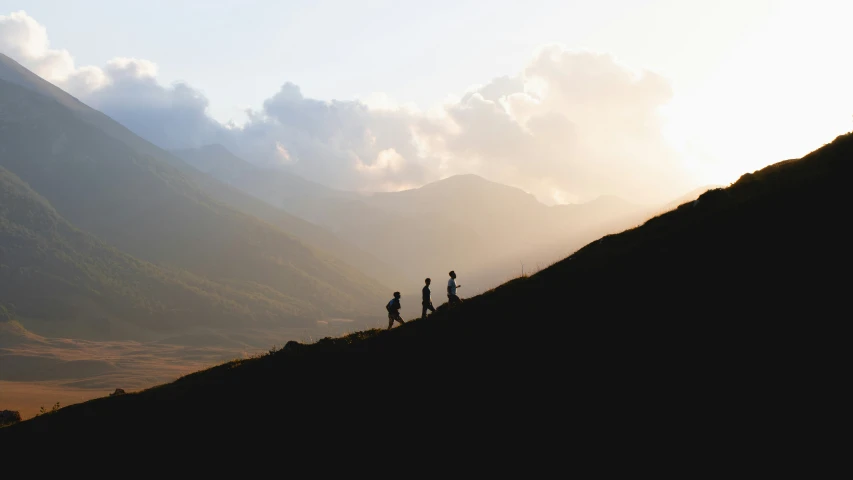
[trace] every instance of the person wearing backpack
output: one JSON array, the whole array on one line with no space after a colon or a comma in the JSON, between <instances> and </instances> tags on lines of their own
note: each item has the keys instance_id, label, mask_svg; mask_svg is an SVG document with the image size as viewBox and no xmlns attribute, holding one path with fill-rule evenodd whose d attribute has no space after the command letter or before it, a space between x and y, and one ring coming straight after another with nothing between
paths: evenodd
<instances>
[{"instance_id":1,"label":"person wearing backpack","mask_svg":"<svg viewBox=\"0 0 853 480\"><path fill-rule=\"evenodd\" d=\"M431 292L429 287L431 282L431 278L425 278L425 285L422 290L422 319L425 319L427 315L427 310L429 310L433 313L435 313L435 309L433 306L431 299Z\"/></svg>"},{"instance_id":2,"label":"person wearing backpack","mask_svg":"<svg viewBox=\"0 0 853 480\"><path fill-rule=\"evenodd\" d=\"M386 305L386 309L388 312L389 323L387 329L391 329L395 320L399 322L401 325L405 323L401 317L399 313L401 306L400 299L401 295L400 292L394 292L393 297Z\"/></svg>"},{"instance_id":3,"label":"person wearing backpack","mask_svg":"<svg viewBox=\"0 0 853 480\"><path fill-rule=\"evenodd\" d=\"M449 272L450 279L447 285L447 293L449 306L461 302L461 299L457 296L456 292L457 288L461 288L461 285L456 284L456 274L454 270Z\"/></svg>"}]
</instances>

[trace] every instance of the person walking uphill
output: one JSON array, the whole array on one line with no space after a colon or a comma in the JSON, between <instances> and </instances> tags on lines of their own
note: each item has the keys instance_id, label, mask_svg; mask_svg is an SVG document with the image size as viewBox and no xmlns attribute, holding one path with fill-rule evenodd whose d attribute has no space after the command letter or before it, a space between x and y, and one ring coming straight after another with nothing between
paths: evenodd
<instances>
[{"instance_id":1,"label":"person walking uphill","mask_svg":"<svg viewBox=\"0 0 853 480\"><path fill-rule=\"evenodd\" d=\"M401 295L400 292L394 292L394 298L386 305L386 309L388 312L389 323L387 329L391 329L395 320L399 322L401 325L405 323L401 317L399 313L401 306L400 299Z\"/></svg>"},{"instance_id":2,"label":"person walking uphill","mask_svg":"<svg viewBox=\"0 0 853 480\"><path fill-rule=\"evenodd\" d=\"M422 290L422 319L425 319L427 315L427 310L429 310L433 313L435 313L435 309L433 306L431 299L431 292L429 287L431 282L431 278L425 278L425 285Z\"/></svg>"},{"instance_id":3,"label":"person walking uphill","mask_svg":"<svg viewBox=\"0 0 853 480\"><path fill-rule=\"evenodd\" d=\"M456 294L457 289L462 287L456 283L456 275L455 271L450 271L449 274L450 278L447 285L447 291L448 301L450 305L452 305L461 302L460 298Z\"/></svg>"}]
</instances>

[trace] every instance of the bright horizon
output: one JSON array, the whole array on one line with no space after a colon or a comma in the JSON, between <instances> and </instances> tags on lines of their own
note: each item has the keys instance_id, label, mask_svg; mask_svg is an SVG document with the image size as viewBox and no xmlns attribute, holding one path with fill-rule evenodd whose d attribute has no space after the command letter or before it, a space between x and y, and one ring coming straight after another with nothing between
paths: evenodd
<instances>
[{"instance_id":1,"label":"bright horizon","mask_svg":"<svg viewBox=\"0 0 853 480\"><path fill-rule=\"evenodd\" d=\"M810 152L853 128L853 66L847 59L846 21L853 15L853 6L840 1L646 2L367 2L178 2L13 2L0 0L0 51L164 148L191 148L217 141L252 163L282 165L307 178L338 188L367 191L412 188L453 174L470 173L527 190L546 203L583 202L604 194L646 203L660 201L702 185L731 183L744 173Z\"/></svg>"}]
</instances>

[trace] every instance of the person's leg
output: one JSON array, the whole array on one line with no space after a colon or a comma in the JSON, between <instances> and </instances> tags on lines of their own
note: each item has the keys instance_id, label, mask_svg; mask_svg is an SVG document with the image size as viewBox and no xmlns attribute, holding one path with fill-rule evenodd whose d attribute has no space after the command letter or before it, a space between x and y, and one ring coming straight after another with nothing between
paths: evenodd
<instances>
[{"instance_id":1,"label":"person's leg","mask_svg":"<svg viewBox=\"0 0 853 480\"><path fill-rule=\"evenodd\" d=\"M428 308L432 308L430 307L432 306L425 303L422 303L422 320L426 318Z\"/></svg>"},{"instance_id":2,"label":"person's leg","mask_svg":"<svg viewBox=\"0 0 853 480\"><path fill-rule=\"evenodd\" d=\"M405 323L402 318L399 314L397 314L396 319L401 325Z\"/></svg>"},{"instance_id":3,"label":"person's leg","mask_svg":"<svg viewBox=\"0 0 853 480\"><path fill-rule=\"evenodd\" d=\"M394 317L393 316L389 314L389 323L387 329L391 329L393 325L394 319Z\"/></svg>"},{"instance_id":4,"label":"person's leg","mask_svg":"<svg viewBox=\"0 0 853 480\"><path fill-rule=\"evenodd\" d=\"M430 302L427 307L433 314L436 311L432 303L433 302Z\"/></svg>"}]
</instances>

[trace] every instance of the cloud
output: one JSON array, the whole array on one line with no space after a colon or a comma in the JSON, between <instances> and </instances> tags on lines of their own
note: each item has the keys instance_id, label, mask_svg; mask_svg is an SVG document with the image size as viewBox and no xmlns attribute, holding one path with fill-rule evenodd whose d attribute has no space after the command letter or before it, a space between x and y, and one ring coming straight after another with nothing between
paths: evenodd
<instances>
[{"instance_id":1,"label":"cloud","mask_svg":"<svg viewBox=\"0 0 853 480\"><path fill-rule=\"evenodd\" d=\"M630 69L609 55L550 45L538 50L517 80L499 79L468 96L468 101L450 109L451 116L461 125L461 132L450 146L460 155L474 155L522 178L527 177L529 184L546 179L573 197L588 198L598 195L613 193L651 201L650 192L680 188L679 161L663 137L658 110L670 100L672 92L669 82L655 73Z\"/></svg>"},{"instance_id":2,"label":"cloud","mask_svg":"<svg viewBox=\"0 0 853 480\"><path fill-rule=\"evenodd\" d=\"M309 178L334 187L351 190L365 190L384 189L383 185L422 184L437 177L429 175L428 166L419 155L411 133L412 124L419 118L407 109L397 109L386 103L381 109L372 109L360 101L322 101L304 97L299 87L288 82L274 95L264 102L262 110L250 112L249 121L240 128L231 130L222 142L236 153L258 164L282 164L281 150L287 151L287 164L291 170Z\"/></svg>"},{"instance_id":3,"label":"cloud","mask_svg":"<svg viewBox=\"0 0 853 480\"><path fill-rule=\"evenodd\" d=\"M535 51L524 70L477 85L425 112L393 100L378 92L356 100L324 101L305 97L298 86L288 81L257 110L247 110L247 121L240 125L222 125L207 115L208 99L185 82L164 86L157 81L157 64L142 59L116 58L103 67L76 67L68 51L51 49L45 29L23 11L0 17L0 47L25 65L163 148L188 148L219 142L240 156L256 164L281 166L325 185L348 190L391 190L418 185L454 174L472 173L525 189L547 203L588 200L603 194L616 194L638 201L653 202L667 200L690 186L680 161L663 137L659 111L673 96L668 80L652 72L632 69L606 54L546 45Z\"/></svg>"},{"instance_id":4,"label":"cloud","mask_svg":"<svg viewBox=\"0 0 853 480\"><path fill-rule=\"evenodd\" d=\"M17 11L7 15L0 15L0 51L20 61L36 73L49 81L57 81L65 79L75 71L74 62L70 53L65 50L50 49L46 29L23 11Z\"/></svg>"},{"instance_id":5,"label":"cloud","mask_svg":"<svg viewBox=\"0 0 853 480\"><path fill-rule=\"evenodd\" d=\"M216 141L227 129L207 115L208 101L205 96L185 83L177 83L168 87L161 86L156 79L157 68L155 64L146 60L119 58L109 61L102 73L108 80L95 89L71 91L89 105L104 112L141 136L164 148L196 147Z\"/></svg>"},{"instance_id":6,"label":"cloud","mask_svg":"<svg viewBox=\"0 0 853 480\"><path fill-rule=\"evenodd\" d=\"M200 146L216 138L223 127L207 115L208 100L191 86L181 83L166 88L157 82L157 64L147 60L130 58L114 58L103 67L91 66L77 67L69 51L51 49L46 29L24 11L19 11L0 17L0 50L47 80L61 87L93 107L103 111L138 134L165 148L177 148L189 145Z\"/></svg>"}]
</instances>

